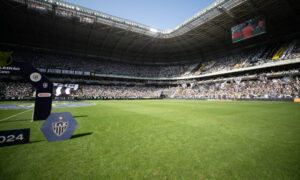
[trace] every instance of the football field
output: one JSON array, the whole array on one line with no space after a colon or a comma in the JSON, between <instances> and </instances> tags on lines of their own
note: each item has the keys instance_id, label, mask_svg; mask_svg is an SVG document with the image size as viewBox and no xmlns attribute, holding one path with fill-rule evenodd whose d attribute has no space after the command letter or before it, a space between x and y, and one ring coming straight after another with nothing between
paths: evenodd
<instances>
[{"instance_id":1,"label":"football field","mask_svg":"<svg viewBox=\"0 0 300 180\"><path fill-rule=\"evenodd\" d=\"M0 147L0 179L6 180L61 179L117 179L183 179L187 180L200 179L218 179L223 180L244 179L300 179L300 103L284 102L213 102L186 100L137 100L127 101L85 101L96 105L82 107L54 108L52 112L71 112L78 123L78 127L70 140L48 143L39 128L44 121L31 122L32 111L27 109L5 110L0 110L0 130L5 130L27 128L31 129L30 143L23 145ZM1 104L15 104L18 102L3 102ZM22 114L5 119L18 113Z\"/></svg>"}]
</instances>

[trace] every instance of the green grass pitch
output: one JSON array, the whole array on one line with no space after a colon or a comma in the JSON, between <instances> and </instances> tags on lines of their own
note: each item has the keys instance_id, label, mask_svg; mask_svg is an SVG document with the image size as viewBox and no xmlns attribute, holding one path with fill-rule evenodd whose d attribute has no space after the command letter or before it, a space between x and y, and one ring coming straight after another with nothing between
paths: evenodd
<instances>
[{"instance_id":1,"label":"green grass pitch","mask_svg":"<svg viewBox=\"0 0 300 180\"><path fill-rule=\"evenodd\" d=\"M227 180L240 179L244 180L249 179L300 179L300 103L284 102L215 102L176 100L141 100L139 101L92 101L97 104L93 106L70 108L55 108L52 112L71 112L79 124L71 140L48 143L39 129L43 121L31 122L32 112L28 112L5 121L0 121L0 130L5 130L23 128L31 128L31 143L0 148L0 180L67 179L73 180L80 179L181 179L189 180L198 179L218 179ZM26 110L0 110L0 120Z\"/></svg>"}]
</instances>

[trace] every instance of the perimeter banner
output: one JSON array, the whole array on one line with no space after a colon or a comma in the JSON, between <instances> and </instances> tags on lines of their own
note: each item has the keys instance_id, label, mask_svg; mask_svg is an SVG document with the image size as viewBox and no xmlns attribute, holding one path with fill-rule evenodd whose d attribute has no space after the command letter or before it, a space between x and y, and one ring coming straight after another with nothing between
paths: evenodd
<instances>
[{"instance_id":1,"label":"perimeter banner","mask_svg":"<svg viewBox=\"0 0 300 180\"><path fill-rule=\"evenodd\" d=\"M300 98L294 98L294 102L300 102Z\"/></svg>"},{"instance_id":2,"label":"perimeter banner","mask_svg":"<svg viewBox=\"0 0 300 180\"><path fill-rule=\"evenodd\" d=\"M22 144L24 144L29 143L30 135L30 129L28 128L26 129L20 129L12 130L0 131L0 147L7 146Z\"/></svg>"}]
</instances>

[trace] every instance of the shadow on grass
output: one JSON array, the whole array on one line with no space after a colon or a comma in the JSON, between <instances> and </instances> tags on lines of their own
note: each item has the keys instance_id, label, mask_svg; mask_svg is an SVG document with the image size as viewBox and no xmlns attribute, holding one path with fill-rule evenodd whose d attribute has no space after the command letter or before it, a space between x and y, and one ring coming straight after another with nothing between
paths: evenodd
<instances>
[{"instance_id":1,"label":"shadow on grass","mask_svg":"<svg viewBox=\"0 0 300 180\"><path fill-rule=\"evenodd\" d=\"M8 123L17 122L28 121L28 122L32 120L33 119L25 119L15 120L11 120L7 119L9 120L0 121L0 123Z\"/></svg>"},{"instance_id":2,"label":"shadow on grass","mask_svg":"<svg viewBox=\"0 0 300 180\"><path fill-rule=\"evenodd\" d=\"M82 115L80 116L72 116L75 118L88 117L88 115Z\"/></svg>"},{"instance_id":3,"label":"shadow on grass","mask_svg":"<svg viewBox=\"0 0 300 180\"><path fill-rule=\"evenodd\" d=\"M93 134L92 132L87 132L89 133L85 133L77 134L72 136L71 139L78 138L85 136L87 136Z\"/></svg>"},{"instance_id":4,"label":"shadow on grass","mask_svg":"<svg viewBox=\"0 0 300 180\"><path fill-rule=\"evenodd\" d=\"M42 142L47 140L36 140L34 141L30 141L29 144Z\"/></svg>"}]
</instances>

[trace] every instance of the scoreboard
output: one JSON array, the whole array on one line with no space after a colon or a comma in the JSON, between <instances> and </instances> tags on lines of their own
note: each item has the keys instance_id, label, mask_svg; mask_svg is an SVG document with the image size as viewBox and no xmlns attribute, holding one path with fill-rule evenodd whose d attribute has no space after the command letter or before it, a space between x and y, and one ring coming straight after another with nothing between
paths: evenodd
<instances>
[{"instance_id":1,"label":"scoreboard","mask_svg":"<svg viewBox=\"0 0 300 180\"><path fill-rule=\"evenodd\" d=\"M244 22L244 23L237 25L231 28L232 36L232 42L234 43L250 38L266 33L265 23L265 19L262 17L256 17Z\"/></svg>"}]
</instances>

